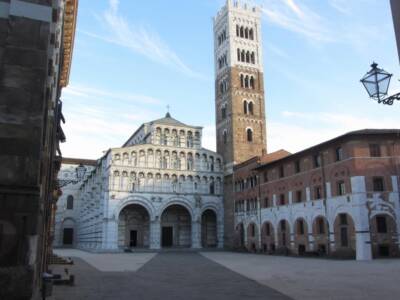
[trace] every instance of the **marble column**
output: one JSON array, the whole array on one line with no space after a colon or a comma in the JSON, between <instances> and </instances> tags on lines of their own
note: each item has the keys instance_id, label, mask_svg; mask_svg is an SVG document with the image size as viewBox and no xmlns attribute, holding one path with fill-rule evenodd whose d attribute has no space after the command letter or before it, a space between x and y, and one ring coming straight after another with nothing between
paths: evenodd
<instances>
[{"instance_id":1,"label":"marble column","mask_svg":"<svg viewBox=\"0 0 400 300\"><path fill-rule=\"evenodd\" d=\"M192 243L191 248L195 248L196 249L201 248L201 223L197 220L193 221L192 220L191 229L191 235Z\"/></svg>"},{"instance_id":2,"label":"marble column","mask_svg":"<svg viewBox=\"0 0 400 300\"><path fill-rule=\"evenodd\" d=\"M150 249L160 249L161 247L161 242L160 244L161 236L161 231L160 233L161 224L159 218L156 219L151 221L150 226Z\"/></svg>"}]
</instances>

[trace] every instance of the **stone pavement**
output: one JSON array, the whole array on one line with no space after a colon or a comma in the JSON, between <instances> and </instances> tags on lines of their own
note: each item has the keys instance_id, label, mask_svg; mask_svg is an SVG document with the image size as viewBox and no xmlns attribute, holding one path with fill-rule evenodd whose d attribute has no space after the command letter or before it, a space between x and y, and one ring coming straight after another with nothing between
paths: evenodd
<instances>
[{"instance_id":1,"label":"stone pavement","mask_svg":"<svg viewBox=\"0 0 400 300\"><path fill-rule=\"evenodd\" d=\"M55 249L54 253L60 256L65 257L81 258L87 263L99 271L108 272L136 271L153 258L156 254L155 252L139 253L123 253L92 253L79 250L75 249Z\"/></svg>"},{"instance_id":2,"label":"stone pavement","mask_svg":"<svg viewBox=\"0 0 400 300\"><path fill-rule=\"evenodd\" d=\"M202 255L240 274L288 295L295 299L302 300L373 300L377 299L388 300L400 300L400 259L381 259L369 261L341 260L272 256L242 253L226 252L222 253L214 252L202 252Z\"/></svg>"},{"instance_id":3,"label":"stone pavement","mask_svg":"<svg viewBox=\"0 0 400 300\"><path fill-rule=\"evenodd\" d=\"M70 268L70 272L76 276L76 283L75 287L61 286L55 286L51 300L73 300L77 299L96 300L110 299L114 300L127 299L152 300L168 299L179 300L202 300L206 299L215 300L236 300L251 299L290 300L291 298L234 272L194 252L160 252L136 272L127 271L123 272L99 272L101 260L99 260L96 268L85 262L88 257L74 258L75 265ZM108 254L108 260L112 261L114 255L119 260L118 255L129 255L133 257L139 254L134 253L130 254ZM131 269L128 265L123 269ZM105 255L103 254L91 254L95 255Z\"/></svg>"}]
</instances>

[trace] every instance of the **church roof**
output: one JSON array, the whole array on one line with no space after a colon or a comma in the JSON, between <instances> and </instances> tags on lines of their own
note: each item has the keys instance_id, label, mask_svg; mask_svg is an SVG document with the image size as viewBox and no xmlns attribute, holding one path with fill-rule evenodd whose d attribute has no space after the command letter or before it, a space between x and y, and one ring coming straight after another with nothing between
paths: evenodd
<instances>
[{"instance_id":1,"label":"church roof","mask_svg":"<svg viewBox=\"0 0 400 300\"><path fill-rule=\"evenodd\" d=\"M149 124L161 124L175 126L192 127L198 127L196 126L190 126L179 121L173 118L172 117L170 113L169 112L164 116L166 117L162 118L149 122Z\"/></svg>"}]
</instances>

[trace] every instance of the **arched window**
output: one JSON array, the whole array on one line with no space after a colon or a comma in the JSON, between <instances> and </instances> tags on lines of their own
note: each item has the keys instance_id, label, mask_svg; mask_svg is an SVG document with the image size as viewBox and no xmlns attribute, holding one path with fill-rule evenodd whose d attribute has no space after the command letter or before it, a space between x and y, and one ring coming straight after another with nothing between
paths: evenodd
<instances>
[{"instance_id":1,"label":"arched window","mask_svg":"<svg viewBox=\"0 0 400 300\"><path fill-rule=\"evenodd\" d=\"M248 105L248 112L251 116L252 115L254 114L253 107L253 102L249 102Z\"/></svg>"},{"instance_id":2,"label":"arched window","mask_svg":"<svg viewBox=\"0 0 400 300\"><path fill-rule=\"evenodd\" d=\"M221 109L221 115L222 119L225 119L226 117L226 105L223 105Z\"/></svg>"},{"instance_id":3,"label":"arched window","mask_svg":"<svg viewBox=\"0 0 400 300\"><path fill-rule=\"evenodd\" d=\"M237 52L237 60L240 61L241 59L240 49L238 47Z\"/></svg>"},{"instance_id":4,"label":"arched window","mask_svg":"<svg viewBox=\"0 0 400 300\"><path fill-rule=\"evenodd\" d=\"M249 32L247 27L245 30L245 37L247 40L249 36Z\"/></svg>"},{"instance_id":5,"label":"arched window","mask_svg":"<svg viewBox=\"0 0 400 300\"><path fill-rule=\"evenodd\" d=\"M240 34L240 30L239 25L236 25L236 34L238 38Z\"/></svg>"},{"instance_id":6,"label":"arched window","mask_svg":"<svg viewBox=\"0 0 400 300\"><path fill-rule=\"evenodd\" d=\"M251 128L249 128L245 131L247 131L247 140L248 142L252 142L253 140L253 132Z\"/></svg>"},{"instance_id":7,"label":"arched window","mask_svg":"<svg viewBox=\"0 0 400 300\"><path fill-rule=\"evenodd\" d=\"M245 52L246 51L242 50L241 55L241 61L244 62L245 62Z\"/></svg>"},{"instance_id":8,"label":"arched window","mask_svg":"<svg viewBox=\"0 0 400 300\"><path fill-rule=\"evenodd\" d=\"M246 63L250 63L250 53L248 50L246 53Z\"/></svg>"},{"instance_id":9,"label":"arched window","mask_svg":"<svg viewBox=\"0 0 400 300\"><path fill-rule=\"evenodd\" d=\"M244 82L244 86L245 88L249 88L249 76L247 75L246 74Z\"/></svg>"},{"instance_id":10,"label":"arched window","mask_svg":"<svg viewBox=\"0 0 400 300\"><path fill-rule=\"evenodd\" d=\"M249 37L252 41L254 38L254 32L252 28L249 30Z\"/></svg>"},{"instance_id":11,"label":"arched window","mask_svg":"<svg viewBox=\"0 0 400 300\"><path fill-rule=\"evenodd\" d=\"M215 194L215 188L214 179L211 179L210 186L209 185L210 189L210 194L213 195Z\"/></svg>"},{"instance_id":12,"label":"arched window","mask_svg":"<svg viewBox=\"0 0 400 300\"><path fill-rule=\"evenodd\" d=\"M255 54L253 51L251 54L251 63L254 64L255 64Z\"/></svg>"},{"instance_id":13,"label":"arched window","mask_svg":"<svg viewBox=\"0 0 400 300\"><path fill-rule=\"evenodd\" d=\"M220 93L222 94L224 92L223 87L224 89L223 82L221 82L220 85Z\"/></svg>"},{"instance_id":14,"label":"arched window","mask_svg":"<svg viewBox=\"0 0 400 300\"><path fill-rule=\"evenodd\" d=\"M243 110L244 114L247 114L248 112L248 104L246 100L243 102Z\"/></svg>"},{"instance_id":15,"label":"arched window","mask_svg":"<svg viewBox=\"0 0 400 300\"><path fill-rule=\"evenodd\" d=\"M244 76L242 73L240 76L241 87L243 88L244 86Z\"/></svg>"},{"instance_id":16,"label":"arched window","mask_svg":"<svg viewBox=\"0 0 400 300\"><path fill-rule=\"evenodd\" d=\"M193 146L193 135L191 131L188 131L187 136L187 146L188 148L192 148Z\"/></svg>"},{"instance_id":17,"label":"arched window","mask_svg":"<svg viewBox=\"0 0 400 300\"><path fill-rule=\"evenodd\" d=\"M73 209L73 205L74 197L72 195L68 195L67 200L67 208L68 210L72 210Z\"/></svg>"},{"instance_id":18,"label":"arched window","mask_svg":"<svg viewBox=\"0 0 400 300\"><path fill-rule=\"evenodd\" d=\"M250 85L250 88L254 89L255 87L254 81L254 77L252 75L250 78L250 83L249 81Z\"/></svg>"},{"instance_id":19,"label":"arched window","mask_svg":"<svg viewBox=\"0 0 400 300\"><path fill-rule=\"evenodd\" d=\"M240 28L240 37L242 37L243 39L244 35L244 29L242 25Z\"/></svg>"},{"instance_id":20,"label":"arched window","mask_svg":"<svg viewBox=\"0 0 400 300\"><path fill-rule=\"evenodd\" d=\"M227 132L225 129L223 132L223 143L226 144L227 142Z\"/></svg>"}]
</instances>

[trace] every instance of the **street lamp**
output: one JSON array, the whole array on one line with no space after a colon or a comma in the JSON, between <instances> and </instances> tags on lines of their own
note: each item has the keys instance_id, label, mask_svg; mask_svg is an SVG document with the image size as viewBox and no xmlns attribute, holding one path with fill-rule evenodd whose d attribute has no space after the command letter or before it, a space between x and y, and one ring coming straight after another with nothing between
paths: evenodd
<instances>
[{"instance_id":1,"label":"street lamp","mask_svg":"<svg viewBox=\"0 0 400 300\"><path fill-rule=\"evenodd\" d=\"M67 185L72 183L75 184L83 180L86 173L87 169L83 164L79 164L78 167L75 168L75 174L76 178L72 179L60 179L58 180L58 184L60 188L64 187Z\"/></svg>"},{"instance_id":2,"label":"street lamp","mask_svg":"<svg viewBox=\"0 0 400 300\"><path fill-rule=\"evenodd\" d=\"M392 75L384 70L377 67L379 65L374 62L371 66L371 70L367 72L365 76L359 81L363 84L369 95L369 97L375 100L379 103L387 104L388 105L392 105L395 100L400 100L400 92L386 98Z\"/></svg>"},{"instance_id":3,"label":"street lamp","mask_svg":"<svg viewBox=\"0 0 400 300\"><path fill-rule=\"evenodd\" d=\"M76 177L78 181L81 181L84 177L87 169L83 164L79 164L79 166L75 169L76 173Z\"/></svg>"}]
</instances>

